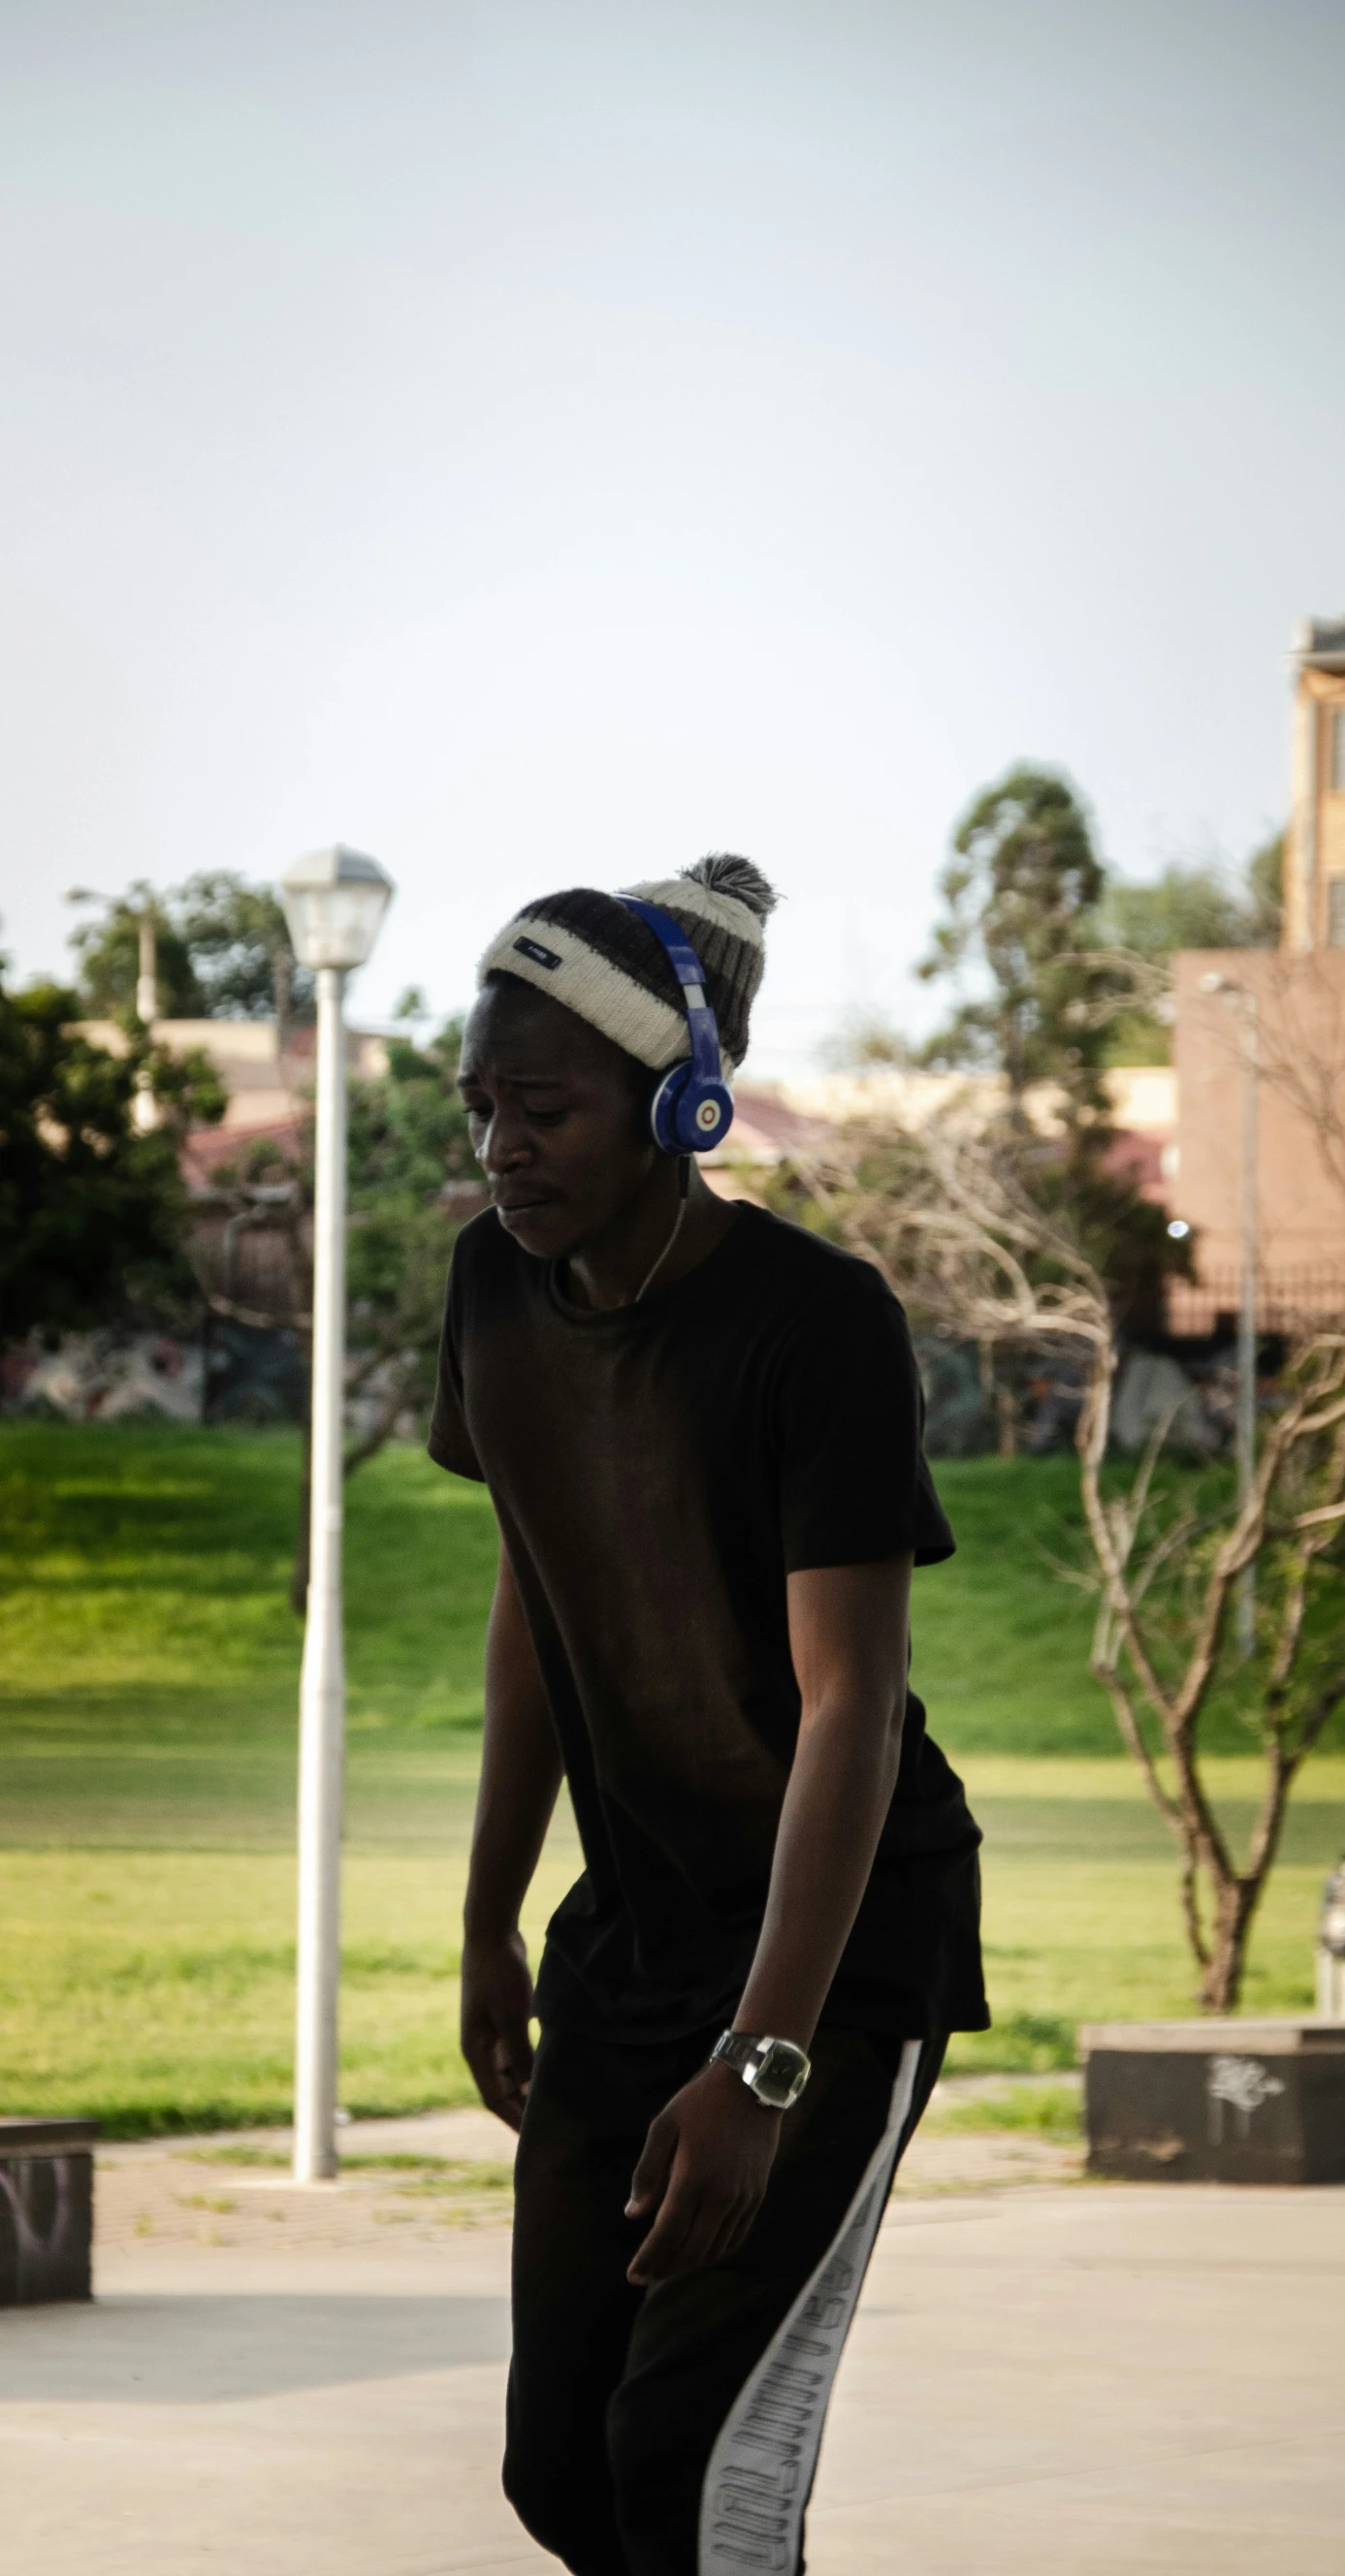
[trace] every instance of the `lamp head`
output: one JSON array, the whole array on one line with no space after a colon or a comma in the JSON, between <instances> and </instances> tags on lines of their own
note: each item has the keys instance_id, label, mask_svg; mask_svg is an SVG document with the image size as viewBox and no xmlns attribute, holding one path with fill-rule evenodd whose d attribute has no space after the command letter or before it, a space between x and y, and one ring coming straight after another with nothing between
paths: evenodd
<instances>
[{"instance_id":1,"label":"lamp head","mask_svg":"<svg viewBox=\"0 0 1345 2576\"><path fill-rule=\"evenodd\" d=\"M1319 1942L1334 1958L1345 1959L1345 1862L1343 1860L1325 1884L1318 1934Z\"/></svg>"},{"instance_id":2,"label":"lamp head","mask_svg":"<svg viewBox=\"0 0 1345 2576\"><path fill-rule=\"evenodd\" d=\"M283 876L279 891L296 956L304 967L350 970L363 964L371 952L394 887L391 880L376 860L338 844L297 861Z\"/></svg>"}]
</instances>

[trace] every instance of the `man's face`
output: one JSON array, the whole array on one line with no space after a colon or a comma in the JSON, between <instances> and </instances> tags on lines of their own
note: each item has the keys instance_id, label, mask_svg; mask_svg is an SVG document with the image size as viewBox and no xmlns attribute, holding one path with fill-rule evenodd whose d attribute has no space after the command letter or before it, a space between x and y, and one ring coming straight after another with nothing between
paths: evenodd
<instances>
[{"instance_id":1,"label":"man's face","mask_svg":"<svg viewBox=\"0 0 1345 2576\"><path fill-rule=\"evenodd\" d=\"M487 984L468 1019L458 1078L474 1150L487 1176L493 1202L507 1231L535 1258L565 1259L602 1234L634 1197L660 1158L648 1131L647 1104L651 1078L615 1045L551 997L524 986Z\"/></svg>"}]
</instances>

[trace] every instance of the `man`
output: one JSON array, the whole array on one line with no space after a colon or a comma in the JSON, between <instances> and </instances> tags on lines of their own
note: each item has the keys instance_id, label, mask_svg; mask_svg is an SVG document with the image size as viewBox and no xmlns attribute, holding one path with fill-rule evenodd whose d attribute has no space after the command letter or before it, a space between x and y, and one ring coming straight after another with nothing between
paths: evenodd
<instances>
[{"instance_id":1,"label":"man","mask_svg":"<svg viewBox=\"0 0 1345 2576\"><path fill-rule=\"evenodd\" d=\"M460 1087L495 1206L463 1231L454 1256L430 1449L441 1465L489 1483L503 1540L486 1650L484 1748L463 1949L463 2047L485 2103L519 2131L506 2489L528 2530L579 2576L673 2576L798 2567L803 2516L832 2379L897 2157L934 2085L949 2029L986 2026L978 1941L978 1830L906 1684L910 1568L949 1556L953 1543L922 1458L919 1382L903 1314L874 1268L751 1206L717 1199L685 1147L726 1124L717 1060L742 1061L773 893L750 862L720 856L623 899L581 888L527 905L488 949L463 1047ZM564 1775L587 1867L551 1920L535 1998L517 1924Z\"/></svg>"}]
</instances>

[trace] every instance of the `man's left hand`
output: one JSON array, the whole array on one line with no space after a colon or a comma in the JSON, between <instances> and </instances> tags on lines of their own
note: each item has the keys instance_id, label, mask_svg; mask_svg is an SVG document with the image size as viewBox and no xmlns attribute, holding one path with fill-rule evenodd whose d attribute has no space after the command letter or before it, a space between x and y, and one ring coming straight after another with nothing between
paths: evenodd
<instances>
[{"instance_id":1,"label":"man's left hand","mask_svg":"<svg viewBox=\"0 0 1345 2576\"><path fill-rule=\"evenodd\" d=\"M672 2279L729 2256L743 2242L761 2206L777 2149L782 2113L764 2108L731 2068L719 2063L704 2067L653 2120L634 2177L626 2214L634 2221L658 2212L626 2275L637 2288Z\"/></svg>"}]
</instances>

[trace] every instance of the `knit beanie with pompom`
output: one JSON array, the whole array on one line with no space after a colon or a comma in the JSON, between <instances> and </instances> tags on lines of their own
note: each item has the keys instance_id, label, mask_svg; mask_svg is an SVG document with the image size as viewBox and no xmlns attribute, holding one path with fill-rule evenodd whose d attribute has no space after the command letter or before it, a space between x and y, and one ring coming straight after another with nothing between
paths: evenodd
<instances>
[{"instance_id":1,"label":"knit beanie with pompom","mask_svg":"<svg viewBox=\"0 0 1345 2576\"><path fill-rule=\"evenodd\" d=\"M687 1016L678 981L657 935L615 895L581 887L529 902L495 937L479 963L478 985L499 974L512 975L549 994L650 1069L662 1070L690 1053ZM701 859L674 879L643 883L624 890L667 912L684 930L703 966L707 999L716 1014L724 1058L735 1068L746 1054L750 1010L764 971L763 923L776 901L774 890L752 861L720 853Z\"/></svg>"}]
</instances>

